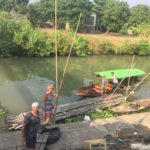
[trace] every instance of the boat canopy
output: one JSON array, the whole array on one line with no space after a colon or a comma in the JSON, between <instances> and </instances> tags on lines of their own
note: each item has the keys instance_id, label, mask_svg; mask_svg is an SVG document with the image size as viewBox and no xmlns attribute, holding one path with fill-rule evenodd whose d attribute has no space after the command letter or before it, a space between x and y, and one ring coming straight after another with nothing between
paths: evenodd
<instances>
[{"instance_id":1,"label":"boat canopy","mask_svg":"<svg viewBox=\"0 0 150 150\"><path fill-rule=\"evenodd\" d=\"M141 76L145 74L145 72L139 69L120 69L116 70L112 70L100 72L95 72L94 74L101 77L102 76L106 76L107 79L111 79L112 78L111 73L111 72L115 72L114 73L116 77L116 78L120 79L123 78L132 77Z\"/></svg>"}]
</instances>

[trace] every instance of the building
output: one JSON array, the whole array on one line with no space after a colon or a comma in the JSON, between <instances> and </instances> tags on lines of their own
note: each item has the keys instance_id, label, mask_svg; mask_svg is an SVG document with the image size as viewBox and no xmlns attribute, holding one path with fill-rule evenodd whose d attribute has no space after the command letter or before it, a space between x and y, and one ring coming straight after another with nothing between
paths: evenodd
<instances>
[{"instance_id":1,"label":"building","mask_svg":"<svg viewBox=\"0 0 150 150\"><path fill-rule=\"evenodd\" d=\"M101 32L100 16L100 13L96 12L92 12L91 15L85 18L84 23L82 30L82 32L91 33L97 33Z\"/></svg>"}]
</instances>

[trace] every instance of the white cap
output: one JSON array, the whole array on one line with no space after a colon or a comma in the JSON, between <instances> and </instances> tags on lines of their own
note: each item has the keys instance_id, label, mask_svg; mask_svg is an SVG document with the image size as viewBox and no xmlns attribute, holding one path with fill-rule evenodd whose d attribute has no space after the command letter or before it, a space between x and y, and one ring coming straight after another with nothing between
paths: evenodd
<instances>
[{"instance_id":1,"label":"white cap","mask_svg":"<svg viewBox=\"0 0 150 150\"><path fill-rule=\"evenodd\" d=\"M39 105L39 103L37 102L33 102L32 105L32 107L38 107Z\"/></svg>"}]
</instances>

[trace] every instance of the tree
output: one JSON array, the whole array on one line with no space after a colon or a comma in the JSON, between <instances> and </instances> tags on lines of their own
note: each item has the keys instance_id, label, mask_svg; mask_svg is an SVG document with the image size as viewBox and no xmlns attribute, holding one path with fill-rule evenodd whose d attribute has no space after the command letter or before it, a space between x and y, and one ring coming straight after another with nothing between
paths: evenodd
<instances>
[{"instance_id":1,"label":"tree","mask_svg":"<svg viewBox=\"0 0 150 150\"><path fill-rule=\"evenodd\" d=\"M101 23L104 29L108 30L106 31L118 32L121 28L128 20L130 13L128 4L125 2L117 0L108 0L104 7L103 14L102 13Z\"/></svg>"},{"instance_id":2,"label":"tree","mask_svg":"<svg viewBox=\"0 0 150 150\"><path fill-rule=\"evenodd\" d=\"M58 27L60 28L64 28L65 24L68 22L70 23L73 28L75 28L76 24L77 24L80 13L84 16L90 15L93 4L88 0L75 0L77 1L71 0L58 0L58 13L57 11L58 17ZM45 22L51 22L52 25L54 25L54 15L55 17L54 10L54 0L40 0L40 1L36 3L29 6L29 12L32 22L37 25L37 24Z\"/></svg>"},{"instance_id":3,"label":"tree","mask_svg":"<svg viewBox=\"0 0 150 150\"><path fill-rule=\"evenodd\" d=\"M103 10L105 5L106 4L108 0L94 0L94 5L93 10L97 11L102 13Z\"/></svg>"},{"instance_id":4,"label":"tree","mask_svg":"<svg viewBox=\"0 0 150 150\"><path fill-rule=\"evenodd\" d=\"M130 26L135 26L141 24L150 24L150 14L149 16L150 12L150 7L146 6L147 5L143 5L139 4L141 5L137 5L132 8L131 9L131 15L129 21Z\"/></svg>"},{"instance_id":5,"label":"tree","mask_svg":"<svg viewBox=\"0 0 150 150\"><path fill-rule=\"evenodd\" d=\"M15 9L17 5L27 4L26 5L29 3L29 0L0 0L0 9L5 10L3 11L8 11L8 12L12 10L13 9Z\"/></svg>"},{"instance_id":6,"label":"tree","mask_svg":"<svg viewBox=\"0 0 150 150\"><path fill-rule=\"evenodd\" d=\"M39 26L43 23L47 22L51 22L52 27L54 24L54 0L40 0L40 1L36 3L30 4L28 8L28 12L30 17L29 16L31 23L35 26Z\"/></svg>"},{"instance_id":7,"label":"tree","mask_svg":"<svg viewBox=\"0 0 150 150\"><path fill-rule=\"evenodd\" d=\"M25 4L29 3L29 0L16 0L17 4L25 3Z\"/></svg>"},{"instance_id":8,"label":"tree","mask_svg":"<svg viewBox=\"0 0 150 150\"><path fill-rule=\"evenodd\" d=\"M4 11L10 11L13 7L15 4L15 0L1 0L0 3L0 9L2 9Z\"/></svg>"}]
</instances>

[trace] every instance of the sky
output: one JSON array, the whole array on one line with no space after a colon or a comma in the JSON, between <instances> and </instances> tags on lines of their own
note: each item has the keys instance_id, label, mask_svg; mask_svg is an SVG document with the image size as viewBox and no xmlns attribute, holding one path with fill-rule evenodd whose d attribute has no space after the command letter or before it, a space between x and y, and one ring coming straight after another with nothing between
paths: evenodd
<instances>
[{"instance_id":1,"label":"sky","mask_svg":"<svg viewBox=\"0 0 150 150\"><path fill-rule=\"evenodd\" d=\"M136 6L134 5L140 4L149 5L150 7L150 0L122 0L125 1L129 4L130 7Z\"/></svg>"},{"instance_id":2,"label":"sky","mask_svg":"<svg viewBox=\"0 0 150 150\"><path fill-rule=\"evenodd\" d=\"M121 1L126 1L129 5L131 7L136 6L134 5L140 4L149 5L150 7L150 0L123 0ZM30 2L31 3L37 1L35 0L29 0Z\"/></svg>"}]
</instances>

